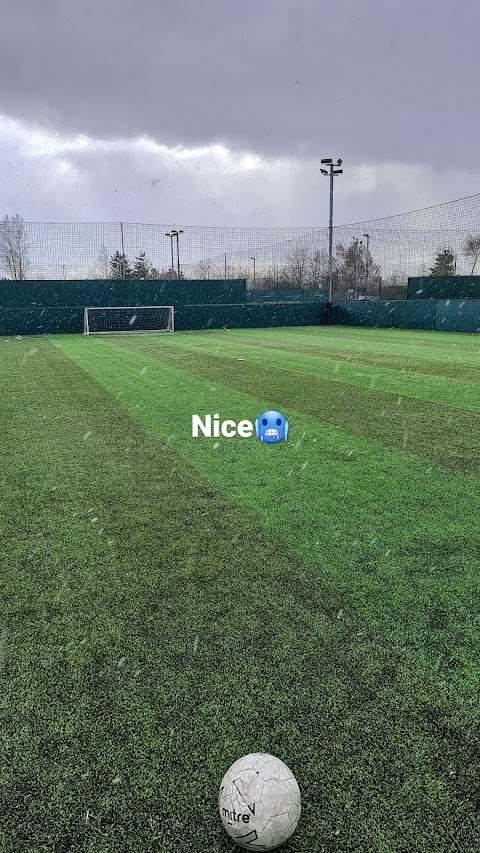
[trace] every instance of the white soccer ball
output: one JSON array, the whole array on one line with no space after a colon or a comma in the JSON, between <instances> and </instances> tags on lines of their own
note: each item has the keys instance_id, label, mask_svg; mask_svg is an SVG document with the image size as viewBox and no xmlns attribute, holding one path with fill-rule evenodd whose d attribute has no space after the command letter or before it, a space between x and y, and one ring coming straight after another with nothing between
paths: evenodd
<instances>
[{"instance_id":1,"label":"white soccer ball","mask_svg":"<svg viewBox=\"0 0 480 853\"><path fill-rule=\"evenodd\" d=\"M223 826L230 837L241 847L252 850L267 851L275 849L288 839L296 829L301 814L301 800L299 787L293 773L280 759L266 753L255 753L244 756L231 765L221 782L219 794L219 811Z\"/></svg>"}]
</instances>

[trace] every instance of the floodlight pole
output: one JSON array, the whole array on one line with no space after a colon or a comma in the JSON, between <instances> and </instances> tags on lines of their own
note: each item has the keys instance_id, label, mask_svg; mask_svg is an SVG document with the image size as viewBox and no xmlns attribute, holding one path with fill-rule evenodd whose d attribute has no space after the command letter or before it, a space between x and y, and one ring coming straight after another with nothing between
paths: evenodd
<instances>
[{"instance_id":1,"label":"floodlight pole","mask_svg":"<svg viewBox=\"0 0 480 853\"><path fill-rule=\"evenodd\" d=\"M124 243L123 222L120 223L121 236L122 256L120 266L121 278L124 279L125 277L125 260Z\"/></svg>"},{"instance_id":2,"label":"floodlight pole","mask_svg":"<svg viewBox=\"0 0 480 853\"><path fill-rule=\"evenodd\" d=\"M320 163L328 166L329 171L326 169L320 169L321 173L330 177L330 195L328 240L329 244L328 285L328 299L329 305L331 305L333 288L333 179L335 175L342 174L343 170L334 168L333 162L331 158L323 158ZM341 166L342 160L338 159L336 166Z\"/></svg>"},{"instance_id":3,"label":"floodlight pole","mask_svg":"<svg viewBox=\"0 0 480 853\"><path fill-rule=\"evenodd\" d=\"M358 278L359 258L360 248L359 248L363 241L359 242L359 238L354 238L355 248L355 267L354 271L355 291L355 300L359 301L358 300Z\"/></svg>"},{"instance_id":4,"label":"floodlight pole","mask_svg":"<svg viewBox=\"0 0 480 853\"><path fill-rule=\"evenodd\" d=\"M252 255L250 259L253 260L253 289L255 289L256 283L256 260Z\"/></svg>"},{"instance_id":5,"label":"floodlight pole","mask_svg":"<svg viewBox=\"0 0 480 853\"><path fill-rule=\"evenodd\" d=\"M177 276L180 281L180 271L179 250L179 234L182 233L183 235L183 230L172 230L172 235L176 235L177 251ZM173 265L173 254L172 256L172 267Z\"/></svg>"},{"instance_id":6,"label":"floodlight pole","mask_svg":"<svg viewBox=\"0 0 480 853\"><path fill-rule=\"evenodd\" d=\"M170 237L171 247L171 266L172 276L173 274L174 259L173 254L173 233L169 232L168 231L165 235L165 236Z\"/></svg>"},{"instance_id":7,"label":"floodlight pole","mask_svg":"<svg viewBox=\"0 0 480 853\"><path fill-rule=\"evenodd\" d=\"M369 261L369 234L365 234L361 235L366 238L366 253L365 276L365 281L366 295L368 295L368 283Z\"/></svg>"}]
</instances>

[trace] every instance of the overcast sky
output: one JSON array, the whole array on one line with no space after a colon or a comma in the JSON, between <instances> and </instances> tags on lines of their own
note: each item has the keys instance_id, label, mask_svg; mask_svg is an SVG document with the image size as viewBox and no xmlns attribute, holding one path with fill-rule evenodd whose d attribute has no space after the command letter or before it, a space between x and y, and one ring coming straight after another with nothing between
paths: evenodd
<instances>
[{"instance_id":1,"label":"overcast sky","mask_svg":"<svg viewBox=\"0 0 480 853\"><path fill-rule=\"evenodd\" d=\"M336 179L335 222L341 224L375 219L480 192L480 160L478 103L480 6L476 0L362 0L173 0L3 0L0 39L0 169L2 180L0 215L20 213L26 221L116 221L215 226L324 226L328 218L328 180L319 174L320 157L343 158L345 174Z\"/></svg>"}]
</instances>

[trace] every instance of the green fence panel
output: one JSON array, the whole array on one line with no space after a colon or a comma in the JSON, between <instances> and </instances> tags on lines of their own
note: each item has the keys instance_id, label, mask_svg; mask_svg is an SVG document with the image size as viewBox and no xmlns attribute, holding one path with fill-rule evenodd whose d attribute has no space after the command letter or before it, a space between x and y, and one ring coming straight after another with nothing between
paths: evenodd
<instances>
[{"instance_id":1,"label":"green fence panel","mask_svg":"<svg viewBox=\"0 0 480 853\"><path fill-rule=\"evenodd\" d=\"M454 293L449 296L461 299L465 298L470 299L480 299L480 276L458 276L455 281L455 285Z\"/></svg>"},{"instance_id":2,"label":"green fence panel","mask_svg":"<svg viewBox=\"0 0 480 853\"><path fill-rule=\"evenodd\" d=\"M265 328L280 325L277 321L278 313L278 305L262 304L252 304L246 305L245 312L245 326L249 328Z\"/></svg>"},{"instance_id":3,"label":"green fence panel","mask_svg":"<svg viewBox=\"0 0 480 853\"><path fill-rule=\"evenodd\" d=\"M309 290L303 291L304 298L304 302L309 303L311 302L316 303L328 302L328 290L324 289L319 289L310 291Z\"/></svg>"},{"instance_id":4,"label":"green fence panel","mask_svg":"<svg viewBox=\"0 0 480 853\"><path fill-rule=\"evenodd\" d=\"M245 305L200 305L189 307L189 329L222 329L223 327L232 328L241 328L245 326Z\"/></svg>"},{"instance_id":5,"label":"green fence panel","mask_svg":"<svg viewBox=\"0 0 480 853\"><path fill-rule=\"evenodd\" d=\"M58 286L63 282L51 281L33 281L8 281L0 282L0 307L5 308L15 308L24 309L31 306L57 306L61 304L60 300Z\"/></svg>"},{"instance_id":6,"label":"green fence panel","mask_svg":"<svg viewBox=\"0 0 480 853\"><path fill-rule=\"evenodd\" d=\"M358 301L358 325L379 328L391 328L392 324L393 302L380 302Z\"/></svg>"},{"instance_id":7,"label":"green fence panel","mask_svg":"<svg viewBox=\"0 0 480 853\"><path fill-rule=\"evenodd\" d=\"M4 336L34 334L35 333L27 330L29 325L28 320L32 313L27 310L8 308L0 310L0 334Z\"/></svg>"},{"instance_id":8,"label":"green fence panel","mask_svg":"<svg viewBox=\"0 0 480 853\"><path fill-rule=\"evenodd\" d=\"M245 279L229 279L225 280L187 280L187 300L190 305L226 304L245 304L246 283Z\"/></svg>"},{"instance_id":9,"label":"green fence panel","mask_svg":"<svg viewBox=\"0 0 480 853\"><path fill-rule=\"evenodd\" d=\"M275 326L312 325L318 325L320 320L321 312L318 305L310 304L302 304L298 305L292 304L279 304L277 314L275 321Z\"/></svg>"},{"instance_id":10,"label":"green fence panel","mask_svg":"<svg viewBox=\"0 0 480 853\"><path fill-rule=\"evenodd\" d=\"M430 299L447 298L453 294L453 285L449 277L427 277L416 277L408 279L407 290L407 300Z\"/></svg>"},{"instance_id":11,"label":"green fence panel","mask_svg":"<svg viewBox=\"0 0 480 853\"><path fill-rule=\"evenodd\" d=\"M331 323L334 325L359 325L358 314L358 301L353 301L349 301L332 303L331 308Z\"/></svg>"},{"instance_id":12,"label":"green fence panel","mask_svg":"<svg viewBox=\"0 0 480 853\"><path fill-rule=\"evenodd\" d=\"M437 302L437 309L436 330L441 331L480 332L480 299L476 300L465 299L463 300L449 300Z\"/></svg>"},{"instance_id":13,"label":"green fence panel","mask_svg":"<svg viewBox=\"0 0 480 853\"><path fill-rule=\"evenodd\" d=\"M0 332L2 336L34 334L34 332L28 331L29 325L29 319L32 313L27 310L23 310L10 308L2 309L0 312Z\"/></svg>"},{"instance_id":14,"label":"green fence panel","mask_svg":"<svg viewBox=\"0 0 480 853\"><path fill-rule=\"evenodd\" d=\"M38 330L35 334L57 334L63 332L63 307L58 306L37 309L38 313L36 321Z\"/></svg>"},{"instance_id":15,"label":"green fence panel","mask_svg":"<svg viewBox=\"0 0 480 853\"><path fill-rule=\"evenodd\" d=\"M191 328L190 323L190 310L188 306L183 305L180 307L174 309L174 325L175 331L182 331L187 330Z\"/></svg>"},{"instance_id":16,"label":"green fence panel","mask_svg":"<svg viewBox=\"0 0 480 853\"><path fill-rule=\"evenodd\" d=\"M175 307L180 307L187 304L187 282L183 280L128 280L126 283L126 304L130 306L135 306L172 305Z\"/></svg>"},{"instance_id":17,"label":"green fence panel","mask_svg":"<svg viewBox=\"0 0 480 853\"><path fill-rule=\"evenodd\" d=\"M277 302L277 290L268 291L246 290L246 304L256 304L273 303Z\"/></svg>"},{"instance_id":18,"label":"green fence panel","mask_svg":"<svg viewBox=\"0 0 480 853\"><path fill-rule=\"evenodd\" d=\"M301 325L319 325L328 323L328 304L319 305L307 305L277 304L273 305L263 304L250 304L246 306L246 326L253 328L259 328Z\"/></svg>"},{"instance_id":19,"label":"green fence panel","mask_svg":"<svg viewBox=\"0 0 480 853\"><path fill-rule=\"evenodd\" d=\"M302 291L293 289L291 290L284 289L278 291L278 303L303 303L304 300Z\"/></svg>"},{"instance_id":20,"label":"green fence panel","mask_svg":"<svg viewBox=\"0 0 480 853\"><path fill-rule=\"evenodd\" d=\"M81 307L72 307L64 306L62 309L62 333L67 334L83 333L84 323L84 309Z\"/></svg>"},{"instance_id":21,"label":"green fence panel","mask_svg":"<svg viewBox=\"0 0 480 853\"><path fill-rule=\"evenodd\" d=\"M407 294L407 299L431 299L480 298L480 276L426 276L422 277L412 277L408 279Z\"/></svg>"},{"instance_id":22,"label":"green fence panel","mask_svg":"<svg viewBox=\"0 0 480 853\"><path fill-rule=\"evenodd\" d=\"M126 282L122 280L79 280L58 282L59 302L62 306L91 307L109 307L126 305Z\"/></svg>"},{"instance_id":23,"label":"green fence panel","mask_svg":"<svg viewBox=\"0 0 480 853\"><path fill-rule=\"evenodd\" d=\"M394 307L392 316L394 328L414 329L423 330L435 330L436 309L437 303L427 299L425 300L400 300L392 303Z\"/></svg>"},{"instance_id":24,"label":"green fence panel","mask_svg":"<svg viewBox=\"0 0 480 853\"><path fill-rule=\"evenodd\" d=\"M247 304L263 304L294 303L307 304L314 303L316 304L328 301L328 293L320 290L311 291L303 290L292 290L288 291L275 289L267 291L246 290L246 300Z\"/></svg>"},{"instance_id":25,"label":"green fence panel","mask_svg":"<svg viewBox=\"0 0 480 853\"><path fill-rule=\"evenodd\" d=\"M38 307L30 309L3 309L0 313L0 335L19 335L23 336L36 335L53 334L62 332L62 309L59 307Z\"/></svg>"}]
</instances>

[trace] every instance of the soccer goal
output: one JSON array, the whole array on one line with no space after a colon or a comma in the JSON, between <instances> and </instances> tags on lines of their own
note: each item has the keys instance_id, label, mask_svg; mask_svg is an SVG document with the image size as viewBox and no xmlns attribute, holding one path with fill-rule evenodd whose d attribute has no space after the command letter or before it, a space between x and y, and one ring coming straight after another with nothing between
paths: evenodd
<instances>
[{"instance_id":1,"label":"soccer goal","mask_svg":"<svg viewBox=\"0 0 480 853\"><path fill-rule=\"evenodd\" d=\"M84 309L84 334L118 334L134 332L139 333L174 331L174 306L140 306L138 307L88 307Z\"/></svg>"}]
</instances>

